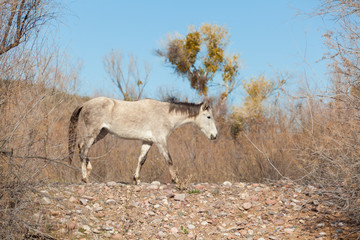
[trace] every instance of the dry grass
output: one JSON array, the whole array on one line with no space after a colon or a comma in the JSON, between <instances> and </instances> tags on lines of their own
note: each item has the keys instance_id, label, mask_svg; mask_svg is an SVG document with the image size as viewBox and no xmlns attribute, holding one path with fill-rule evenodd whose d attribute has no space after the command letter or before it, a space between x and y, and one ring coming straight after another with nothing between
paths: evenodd
<instances>
[{"instance_id":1,"label":"dry grass","mask_svg":"<svg viewBox=\"0 0 360 240\"><path fill-rule=\"evenodd\" d=\"M314 99L309 102L300 102L294 107L289 106L291 111L285 113L277 108L261 122L251 123L235 139L231 135L231 115L218 120L219 138L212 142L193 126L186 126L175 131L169 139L169 148L181 180L185 185L191 175L191 182L220 182L227 181L263 182L287 178L299 183L317 185L357 221L359 214L359 179L360 171L358 163L359 155L357 133L360 128L358 121L353 118L355 109L348 110L344 106L330 102L325 103ZM67 128L70 115L73 109L85 100L41 85L16 82L11 82L2 81L1 90L6 89L8 96L1 106L2 112L2 140L11 135L2 151L6 154L1 154L1 177L7 181L1 181L3 194L1 200L3 226L17 220L19 212L24 211L31 206L20 197L34 185L40 182L80 182L80 161L77 155L72 166L67 166ZM91 181L102 182L111 181L131 182L136 165L141 143L136 141L118 139L112 136L108 136L91 148L90 153L93 169ZM141 173L141 181L150 182L156 180L163 182L170 182L170 175L162 158L155 145L150 151L146 162ZM12 229L18 225L7 225Z\"/></svg>"},{"instance_id":2,"label":"dry grass","mask_svg":"<svg viewBox=\"0 0 360 240\"><path fill-rule=\"evenodd\" d=\"M66 150L67 138L63 130L68 124L68 115L80 97L67 95L76 79L77 71L65 63L62 68L57 65L63 61L55 53L43 56L40 52L36 53L38 57L34 59L35 52L22 51L17 59L16 54L0 56L1 65L0 70L2 78L0 82L0 192L0 222L1 228L0 239L20 239L32 229L32 224L23 218L27 213L34 210L33 199L27 198L30 192L36 193L38 198L43 197L36 192L34 187L40 182L58 181L60 177L69 181L76 179L74 173L70 171L63 160L67 154Z\"/></svg>"}]
</instances>

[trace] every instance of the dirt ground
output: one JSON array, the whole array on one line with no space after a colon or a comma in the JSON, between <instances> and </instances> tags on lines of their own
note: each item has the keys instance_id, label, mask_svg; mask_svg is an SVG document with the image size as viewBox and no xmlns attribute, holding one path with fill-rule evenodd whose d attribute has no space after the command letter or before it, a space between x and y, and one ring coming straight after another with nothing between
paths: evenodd
<instances>
[{"instance_id":1,"label":"dirt ground","mask_svg":"<svg viewBox=\"0 0 360 240\"><path fill-rule=\"evenodd\" d=\"M181 190L176 186L157 182L134 185L112 182L102 183L74 184L70 185L60 184L44 185L38 188L42 196L39 200L34 202L34 211L29 214L29 219L38 223L34 228L56 239L198 239L255 239L259 240L268 239L274 240L291 239L360 239L359 228L350 224L337 208L324 198L316 188L311 186L304 187L284 182L269 184L236 183L226 182L219 184L202 183L198 184L189 184L187 190Z\"/></svg>"}]
</instances>

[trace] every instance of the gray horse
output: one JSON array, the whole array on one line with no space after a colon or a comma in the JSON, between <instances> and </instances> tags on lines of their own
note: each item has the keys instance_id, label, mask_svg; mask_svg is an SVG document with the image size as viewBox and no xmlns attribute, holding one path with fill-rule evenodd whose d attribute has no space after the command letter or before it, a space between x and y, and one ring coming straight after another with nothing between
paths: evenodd
<instances>
[{"instance_id":1,"label":"gray horse","mask_svg":"<svg viewBox=\"0 0 360 240\"><path fill-rule=\"evenodd\" d=\"M211 106L207 98L203 102L199 104L180 102L162 102L151 99L147 99L136 101L122 101L103 97L99 97L88 101L74 110L70 119L68 148L70 164L74 154L77 136L76 130L79 118L84 121L84 134L78 145L82 167L82 181L87 182L92 168L91 164L88 157L88 152L91 146L109 133L125 139L137 139L142 140L141 152L138 161L137 167L134 176L134 180L136 184L140 183L139 175L142 167L146 160L147 154L154 142L168 165L171 176L173 182L178 183L178 178L173 166L172 160L168 150L167 139L174 130L182 125L192 123L196 126L210 139L216 139L218 134L216 128Z\"/></svg>"}]
</instances>

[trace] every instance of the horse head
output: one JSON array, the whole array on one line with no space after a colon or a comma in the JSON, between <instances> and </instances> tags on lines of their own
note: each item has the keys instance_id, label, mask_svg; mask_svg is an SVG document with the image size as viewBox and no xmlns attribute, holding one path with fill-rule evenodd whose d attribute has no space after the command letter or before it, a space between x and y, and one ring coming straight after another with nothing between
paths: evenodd
<instances>
[{"instance_id":1,"label":"horse head","mask_svg":"<svg viewBox=\"0 0 360 240\"><path fill-rule=\"evenodd\" d=\"M198 116L196 116L195 123L199 128L209 139L214 140L217 138L218 132L215 124L215 120L212 111L212 107L210 103L208 98L205 98L205 99L201 105L200 110Z\"/></svg>"}]
</instances>

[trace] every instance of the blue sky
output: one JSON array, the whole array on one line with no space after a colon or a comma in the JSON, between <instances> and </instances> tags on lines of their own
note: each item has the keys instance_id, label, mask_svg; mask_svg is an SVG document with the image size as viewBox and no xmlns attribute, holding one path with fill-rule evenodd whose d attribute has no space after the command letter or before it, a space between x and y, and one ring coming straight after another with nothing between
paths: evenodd
<instances>
[{"instance_id":1,"label":"blue sky","mask_svg":"<svg viewBox=\"0 0 360 240\"><path fill-rule=\"evenodd\" d=\"M91 95L95 92L115 97L120 97L119 93L106 75L103 65L103 57L113 49L121 50L125 56L130 53L136 56L140 62L146 61L152 68L145 92L145 97L160 98L159 89L161 88L184 95L195 101L199 99L197 95L190 87L187 81L177 76L154 52L169 33L177 32L183 35L187 34L187 29L189 25L199 26L204 23L218 24L227 27L231 35L230 42L227 51L231 53L239 53L242 61L242 67L240 71L240 78L245 80L261 74L273 79L277 72L287 73L292 76L290 83L293 86L304 79L305 74L308 83L326 81L327 77L326 73L327 69L325 61L317 62L327 50L323 43L322 35L326 32L327 27L321 18L311 18L307 16L297 16L297 12L310 12L320 5L320 1L312 0L297 1L293 0L261 0L247 1L239 0L235 1L189 0L176 1L160 0L145 1L135 0L130 1L108 0L97 1L93 0L66 0L62 2L66 9L61 21L57 35L58 43L74 60L82 62L80 95ZM241 88L232 94L231 98L232 102L238 102L242 95ZM211 94L216 94L216 90L212 90Z\"/></svg>"}]
</instances>

